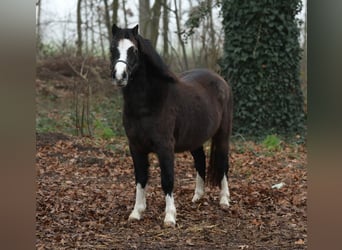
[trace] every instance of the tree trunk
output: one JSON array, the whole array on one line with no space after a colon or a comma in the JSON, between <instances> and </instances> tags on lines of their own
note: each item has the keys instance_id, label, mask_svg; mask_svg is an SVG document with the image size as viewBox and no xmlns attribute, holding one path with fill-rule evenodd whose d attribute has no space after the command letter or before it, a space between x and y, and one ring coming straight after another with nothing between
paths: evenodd
<instances>
[{"instance_id":1,"label":"tree trunk","mask_svg":"<svg viewBox=\"0 0 342 250\"><path fill-rule=\"evenodd\" d=\"M82 38L82 26L81 9L81 0L78 0L77 5L77 43L77 50L76 55L78 56L82 56L82 47L83 43Z\"/></svg>"},{"instance_id":2,"label":"tree trunk","mask_svg":"<svg viewBox=\"0 0 342 250\"><path fill-rule=\"evenodd\" d=\"M209 28L210 42L211 40L209 51L208 63L208 67L214 70L216 65L217 57L216 43L214 26L213 21L212 1L213 0L208 0L207 5L208 3L209 14L209 18L208 23L209 21Z\"/></svg>"},{"instance_id":3,"label":"tree trunk","mask_svg":"<svg viewBox=\"0 0 342 250\"><path fill-rule=\"evenodd\" d=\"M129 26L128 25L127 16L126 4L126 0L122 0L122 6L124 14L125 27Z\"/></svg>"},{"instance_id":4,"label":"tree trunk","mask_svg":"<svg viewBox=\"0 0 342 250\"><path fill-rule=\"evenodd\" d=\"M161 1L158 1L156 0L152 8L152 13L151 26L150 24L151 30L151 42L154 48L155 46L156 48L159 32L159 27L161 12Z\"/></svg>"},{"instance_id":5,"label":"tree trunk","mask_svg":"<svg viewBox=\"0 0 342 250\"><path fill-rule=\"evenodd\" d=\"M118 0L113 0L112 7L113 14L112 15L112 24L117 24L118 14L119 3ZM110 27L110 29L111 31L111 25L110 25L109 29ZM109 32L112 33L110 32L112 31Z\"/></svg>"},{"instance_id":6,"label":"tree trunk","mask_svg":"<svg viewBox=\"0 0 342 250\"><path fill-rule=\"evenodd\" d=\"M139 26L140 33L143 37L150 38L150 35L148 29L150 17L150 1L148 0L139 0L139 20L140 28Z\"/></svg>"},{"instance_id":7,"label":"tree trunk","mask_svg":"<svg viewBox=\"0 0 342 250\"><path fill-rule=\"evenodd\" d=\"M238 0L222 1L223 29L225 33L224 52L222 63L222 73L231 84L234 94L234 133L239 133L248 136L275 134L290 138L295 135L306 137L307 129L307 122L303 107L303 94L300 84L299 71L301 50L298 37L300 33L295 14L301 8L301 0L287 1L287 5L281 1L277 1L259 0L249 1L251 4ZM252 19L250 15L256 11L268 10L269 15L254 15Z\"/></svg>"},{"instance_id":8,"label":"tree trunk","mask_svg":"<svg viewBox=\"0 0 342 250\"><path fill-rule=\"evenodd\" d=\"M88 16L89 18L88 4L88 0L84 0L84 8L85 18L86 16L85 21L85 40L84 38L85 44L85 54L87 55L89 52L89 21Z\"/></svg>"},{"instance_id":9,"label":"tree trunk","mask_svg":"<svg viewBox=\"0 0 342 250\"><path fill-rule=\"evenodd\" d=\"M304 29L304 33L303 40L304 38L303 45L303 52L301 64L301 75L302 81L301 86L303 91L304 97L304 110L306 114L307 112L307 8L305 11Z\"/></svg>"},{"instance_id":10,"label":"tree trunk","mask_svg":"<svg viewBox=\"0 0 342 250\"><path fill-rule=\"evenodd\" d=\"M98 25L99 29L100 41L100 45L103 59L105 60L106 59L106 55L104 47L103 37L102 26L101 18L99 16L98 18Z\"/></svg>"},{"instance_id":11,"label":"tree trunk","mask_svg":"<svg viewBox=\"0 0 342 250\"><path fill-rule=\"evenodd\" d=\"M39 0L38 0L36 4L37 6L37 14L36 31L36 53L40 54L42 44L41 37L41 13L42 7L41 9L42 4L40 3L43 1Z\"/></svg>"},{"instance_id":12,"label":"tree trunk","mask_svg":"<svg viewBox=\"0 0 342 250\"><path fill-rule=\"evenodd\" d=\"M186 52L184 41L182 39L181 34L181 30L179 17L178 13L177 2L178 1L174 0L175 9L174 11L176 20L177 30L178 39L181 46L182 51L183 53L183 57L186 71L187 70L189 69L188 64Z\"/></svg>"},{"instance_id":13,"label":"tree trunk","mask_svg":"<svg viewBox=\"0 0 342 250\"><path fill-rule=\"evenodd\" d=\"M198 62L201 62L201 60L197 60L196 57L196 53L200 54L196 51L195 52L196 48L195 45L195 41L197 42L201 39L199 39L196 41L195 34L195 32L192 36L191 40L190 38L191 48L191 54L192 58L193 66L198 66ZM193 8L192 0L189 0L189 5L191 11Z\"/></svg>"},{"instance_id":14,"label":"tree trunk","mask_svg":"<svg viewBox=\"0 0 342 250\"><path fill-rule=\"evenodd\" d=\"M109 41L111 41L112 35L111 29L110 18L108 3L108 1L106 0L104 0L105 10L105 24L107 28L107 33Z\"/></svg>"},{"instance_id":15,"label":"tree trunk","mask_svg":"<svg viewBox=\"0 0 342 250\"><path fill-rule=\"evenodd\" d=\"M203 26L201 38L201 50L199 60L203 66L203 67L207 67L207 56L208 58L207 48L206 43L207 45L207 28L205 22L203 22Z\"/></svg>"},{"instance_id":16,"label":"tree trunk","mask_svg":"<svg viewBox=\"0 0 342 250\"><path fill-rule=\"evenodd\" d=\"M169 29L169 17L168 2L167 0L163 0L163 57L167 59L169 55L169 47L168 43L169 41L168 37Z\"/></svg>"},{"instance_id":17,"label":"tree trunk","mask_svg":"<svg viewBox=\"0 0 342 250\"><path fill-rule=\"evenodd\" d=\"M94 35L95 29L94 18L95 14L93 13L95 13L94 8L94 3L92 0L90 3L90 8L91 18L90 23L91 39L91 53L94 54L95 52L95 33Z\"/></svg>"},{"instance_id":18,"label":"tree trunk","mask_svg":"<svg viewBox=\"0 0 342 250\"><path fill-rule=\"evenodd\" d=\"M140 32L143 36L151 41L153 47L156 47L159 31L159 22L161 14L161 8L162 4L161 0L157 1L155 1L153 6L154 7L150 8L150 1L148 0L139 0L139 16Z\"/></svg>"}]
</instances>

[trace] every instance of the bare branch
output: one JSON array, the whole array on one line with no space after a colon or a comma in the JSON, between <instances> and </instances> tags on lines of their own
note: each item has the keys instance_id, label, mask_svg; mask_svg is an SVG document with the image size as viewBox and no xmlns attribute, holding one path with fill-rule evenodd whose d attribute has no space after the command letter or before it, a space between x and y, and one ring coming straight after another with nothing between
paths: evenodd
<instances>
[{"instance_id":1,"label":"bare branch","mask_svg":"<svg viewBox=\"0 0 342 250\"><path fill-rule=\"evenodd\" d=\"M88 81L88 80L87 76L89 71L87 70L88 71L84 74L83 75L84 65L87 58L85 58L82 63L82 65L80 71L77 71L75 68L67 58L67 63L69 66L73 71L73 72L83 79L83 80Z\"/></svg>"}]
</instances>

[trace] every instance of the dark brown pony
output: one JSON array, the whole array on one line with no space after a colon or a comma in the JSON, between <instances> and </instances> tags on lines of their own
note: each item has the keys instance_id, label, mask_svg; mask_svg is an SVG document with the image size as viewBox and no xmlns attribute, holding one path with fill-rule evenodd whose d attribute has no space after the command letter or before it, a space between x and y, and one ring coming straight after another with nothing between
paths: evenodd
<instances>
[{"instance_id":1,"label":"dark brown pony","mask_svg":"<svg viewBox=\"0 0 342 250\"><path fill-rule=\"evenodd\" d=\"M229 140L232 124L232 94L229 86L225 80L217 74L207 69L197 69L185 72L178 77L171 72L148 41L138 34L138 25L131 29L120 29L114 24L112 28L113 38L111 45L111 67L113 84L122 87L124 100L123 123L129 142L129 146L134 164L136 183L136 199L134 208L129 217L130 220L139 220L146 207L145 189L148 179L148 154L152 152L157 154L161 170L161 181L166 203L164 225L174 226L176 222L176 210L173 196L174 174L174 152L190 151L194 159L197 172L195 193L192 201L196 202L203 196L206 171L206 164L203 144L211 138L211 149L208 173L208 182L212 185L220 187L220 203L222 207L229 207L228 175L229 163L228 155L229 149Z\"/></svg>"}]
</instances>

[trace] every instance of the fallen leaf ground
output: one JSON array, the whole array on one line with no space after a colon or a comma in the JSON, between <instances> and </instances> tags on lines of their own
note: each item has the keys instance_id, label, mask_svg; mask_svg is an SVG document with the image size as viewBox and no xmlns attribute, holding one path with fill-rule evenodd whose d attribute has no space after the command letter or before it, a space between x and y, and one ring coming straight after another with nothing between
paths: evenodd
<instances>
[{"instance_id":1,"label":"fallen leaf ground","mask_svg":"<svg viewBox=\"0 0 342 250\"><path fill-rule=\"evenodd\" d=\"M175 200L177 211L177 224L175 228L164 228L162 223L164 215L164 198L160 184L160 177L157 159L152 155L150 159L151 165L147 201L147 209L141 221L128 223L127 219L134 205L135 185L132 163L125 138L118 138L108 141L96 139L72 137L57 133L38 133L37 138L36 169L37 175L36 249L256 249L307 249L307 243L307 163L305 146L282 144L281 150L274 152L265 149L262 145L251 142L234 142L230 153L231 165L229 173L229 184L231 196L231 207L226 211L220 209L218 197L219 189L206 187L206 196L198 203L191 203L194 189L196 172L193 166L191 155L187 153L177 154L175 173ZM273 185L282 182L286 183L281 189L271 189Z\"/></svg>"}]
</instances>

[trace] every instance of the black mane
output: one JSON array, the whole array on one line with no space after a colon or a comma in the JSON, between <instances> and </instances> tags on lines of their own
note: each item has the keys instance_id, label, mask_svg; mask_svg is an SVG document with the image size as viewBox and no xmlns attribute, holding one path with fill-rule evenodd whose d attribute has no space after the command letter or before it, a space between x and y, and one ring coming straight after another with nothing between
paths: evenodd
<instances>
[{"instance_id":1,"label":"black mane","mask_svg":"<svg viewBox=\"0 0 342 250\"><path fill-rule=\"evenodd\" d=\"M169 82L173 82L174 83L178 81L178 79L174 73L170 71L168 66L165 63L157 52L153 47L150 41L151 40L146 39L139 35L138 34L136 38L137 40L139 49L152 68L150 70L154 72L156 74Z\"/></svg>"}]
</instances>

